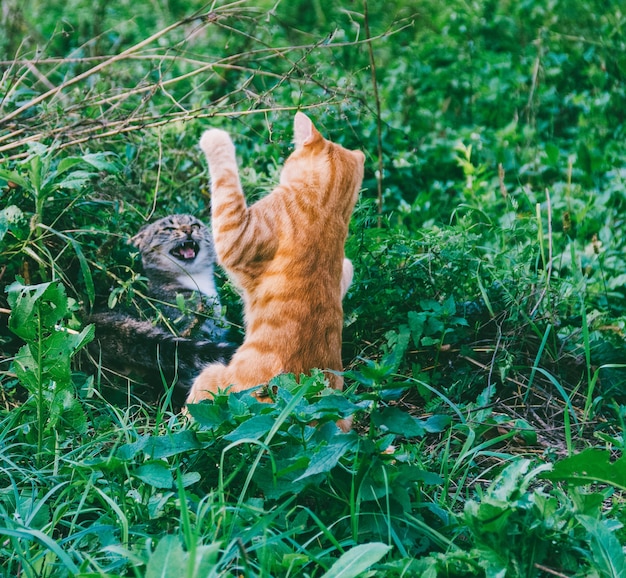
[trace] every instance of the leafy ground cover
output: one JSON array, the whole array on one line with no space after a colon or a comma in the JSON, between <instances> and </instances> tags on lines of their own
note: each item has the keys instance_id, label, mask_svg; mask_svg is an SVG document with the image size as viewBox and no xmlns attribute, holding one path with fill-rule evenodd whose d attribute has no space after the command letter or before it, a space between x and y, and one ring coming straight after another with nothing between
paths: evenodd
<instances>
[{"instance_id":1,"label":"leafy ground cover","mask_svg":"<svg viewBox=\"0 0 626 578\"><path fill-rule=\"evenodd\" d=\"M227 576L622 577L625 568L626 250L623 233L626 210L626 14L620 2L410 0L347 2L135 2L4 2L0 40L0 400L0 574L4 576ZM306 109L329 138L367 153L366 177L346 248L355 265L355 280L345 300L346 392L328 392L318 371L296 383L289 375L275 379L276 403L260 405L245 393L190 407L193 423L179 416L170 383L151 384L163 394L148 399L139 385L87 362L84 349L94 332L83 320L92 307L145 304L145 284L127 239L145 222L172 212L192 212L208 220L207 177L196 141L206 126L220 126L234 135L250 200L268 191L291 144L291 120L296 109ZM238 298L223 277L219 286L234 328L242 322ZM354 413L354 431L340 435L334 421Z\"/></svg>"}]
</instances>

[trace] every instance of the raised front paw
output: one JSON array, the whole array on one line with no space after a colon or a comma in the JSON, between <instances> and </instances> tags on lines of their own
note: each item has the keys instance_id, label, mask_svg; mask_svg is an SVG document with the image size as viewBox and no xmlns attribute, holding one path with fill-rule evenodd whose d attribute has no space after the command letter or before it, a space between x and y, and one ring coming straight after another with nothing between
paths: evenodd
<instances>
[{"instance_id":1,"label":"raised front paw","mask_svg":"<svg viewBox=\"0 0 626 578\"><path fill-rule=\"evenodd\" d=\"M209 161L219 155L225 154L234 158L235 154L235 147L228 133L219 129L211 129L204 132L200 141L200 146Z\"/></svg>"}]
</instances>

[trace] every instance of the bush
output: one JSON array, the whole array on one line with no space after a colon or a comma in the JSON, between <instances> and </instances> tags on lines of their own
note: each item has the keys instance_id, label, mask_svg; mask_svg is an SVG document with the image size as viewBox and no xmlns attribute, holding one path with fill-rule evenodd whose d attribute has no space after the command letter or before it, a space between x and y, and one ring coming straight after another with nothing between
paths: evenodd
<instances>
[{"instance_id":1,"label":"bush","mask_svg":"<svg viewBox=\"0 0 626 578\"><path fill-rule=\"evenodd\" d=\"M623 215L626 199L624 14L618 3L461 1L269 2L204 5L198 2L29 2L7 1L2 7L0 44L0 279L5 290L0 300L0 457L0 558L5 576L227 576L419 575L424 576L621 576L624 562L623 466L626 371ZM144 298L136 254L126 242L145 222L173 212L189 212L209 220L208 178L196 141L206 126L220 126L234 135L247 196L253 201L270 189L291 146L291 122L295 109L306 109L329 139L367 152L366 175L345 251L355 264L355 279L344 302L346 392L327 392L321 373L276 378L275 404L258 404L248 393L226 395L190 408L194 423L173 412L167 383L161 400L146 400L130 380L117 379L112 393L97 370L80 365L78 352L93 335L85 320L92 308L137 303ZM223 275L218 281L230 320L241 323L239 298ZM354 431L340 435L334 422L354 412Z\"/></svg>"}]
</instances>

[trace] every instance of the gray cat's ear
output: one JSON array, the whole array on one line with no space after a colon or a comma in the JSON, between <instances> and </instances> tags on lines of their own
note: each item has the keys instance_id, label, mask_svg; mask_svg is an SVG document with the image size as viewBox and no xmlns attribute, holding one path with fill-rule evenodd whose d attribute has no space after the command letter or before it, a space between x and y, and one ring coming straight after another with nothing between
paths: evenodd
<instances>
[{"instance_id":1,"label":"gray cat's ear","mask_svg":"<svg viewBox=\"0 0 626 578\"><path fill-rule=\"evenodd\" d=\"M303 112L297 112L294 119L294 141L297 149L298 148L309 145L317 140L322 138L321 135L314 126L311 120Z\"/></svg>"},{"instance_id":2,"label":"gray cat's ear","mask_svg":"<svg viewBox=\"0 0 626 578\"><path fill-rule=\"evenodd\" d=\"M145 237L145 232L146 226L143 226L137 234L130 238L128 242L136 247L141 250L144 243Z\"/></svg>"}]
</instances>

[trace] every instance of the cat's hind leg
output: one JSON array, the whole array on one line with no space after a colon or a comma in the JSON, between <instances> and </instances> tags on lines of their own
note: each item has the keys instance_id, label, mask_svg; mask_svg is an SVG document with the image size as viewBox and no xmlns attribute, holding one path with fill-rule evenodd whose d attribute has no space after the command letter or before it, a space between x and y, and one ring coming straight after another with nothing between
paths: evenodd
<instances>
[{"instance_id":1,"label":"cat's hind leg","mask_svg":"<svg viewBox=\"0 0 626 578\"><path fill-rule=\"evenodd\" d=\"M205 399L211 399L220 391L226 390L231 383L229 367L220 363L215 363L206 366L196 378L189 392L186 403L191 404L197 403Z\"/></svg>"}]
</instances>

